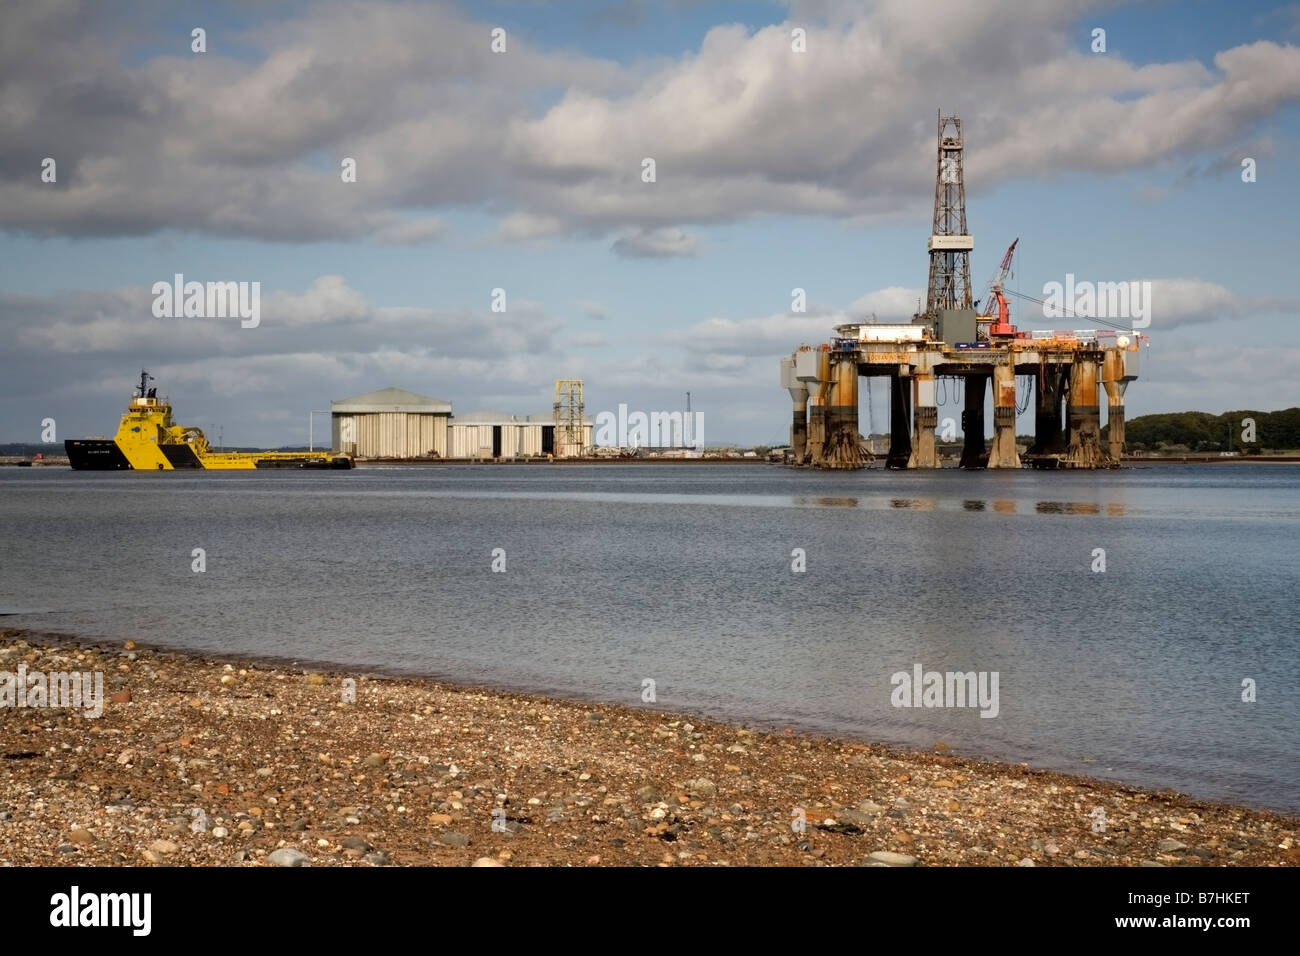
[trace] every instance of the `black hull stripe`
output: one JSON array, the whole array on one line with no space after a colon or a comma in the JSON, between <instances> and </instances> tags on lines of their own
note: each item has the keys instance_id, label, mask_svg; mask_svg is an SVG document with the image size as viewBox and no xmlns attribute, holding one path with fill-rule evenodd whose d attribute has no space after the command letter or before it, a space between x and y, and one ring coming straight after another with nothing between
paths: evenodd
<instances>
[{"instance_id":1,"label":"black hull stripe","mask_svg":"<svg viewBox=\"0 0 1300 956\"><path fill-rule=\"evenodd\" d=\"M112 439L87 439L79 440L67 439L64 444L71 468L75 470L132 470L132 466Z\"/></svg>"}]
</instances>

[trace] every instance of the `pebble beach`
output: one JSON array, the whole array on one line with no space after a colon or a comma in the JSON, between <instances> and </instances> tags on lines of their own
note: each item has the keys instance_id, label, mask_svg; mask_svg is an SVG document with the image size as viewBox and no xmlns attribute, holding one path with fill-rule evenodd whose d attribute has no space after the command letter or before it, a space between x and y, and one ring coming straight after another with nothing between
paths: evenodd
<instances>
[{"instance_id":1,"label":"pebble beach","mask_svg":"<svg viewBox=\"0 0 1300 956\"><path fill-rule=\"evenodd\" d=\"M941 740L922 753L862 742L743 727L686 715L457 686L434 680L344 673L263 662L222 660L126 644L85 644L64 637L0 630L0 672L102 672L105 698L98 718L73 708L0 706L0 864L20 866L301 866L1284 866L1300 864L1300 818L954 754Z\"/></svg>"}]
</instances>

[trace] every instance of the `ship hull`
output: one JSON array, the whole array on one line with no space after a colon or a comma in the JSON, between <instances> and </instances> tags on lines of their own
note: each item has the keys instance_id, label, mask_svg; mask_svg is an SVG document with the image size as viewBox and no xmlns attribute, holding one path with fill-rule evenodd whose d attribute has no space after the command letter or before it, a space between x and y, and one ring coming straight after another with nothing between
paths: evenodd
<instances>
[{"instance_id":1,"label":"ship hull","mask_svg":"<svg viewBox=\"0 0 1300 956\"><path fill-rule=\"evenodd\" d=\"M132 466L113 439L68 439L64 444L71 468L75 470L132 470Z\"/></svg>"},{"instance_id":2,"label":"ship hull","mask_svg":"<svg viewBox=\"0 0 1300 956\"><path fill-rule=\"evenodd\" d=\"M193 448L185 444L163 444L156 446L171 467L158 463L157 470L238 470L251 469L338 470L353 468L351 458L341 456L323 457L263 457L247 454L213 456L206 462L196 454ZM119 470L137 470L114 439L69 439L64 442L71 469L78 470L114 471Z\"/></svg>"}]
</instances>

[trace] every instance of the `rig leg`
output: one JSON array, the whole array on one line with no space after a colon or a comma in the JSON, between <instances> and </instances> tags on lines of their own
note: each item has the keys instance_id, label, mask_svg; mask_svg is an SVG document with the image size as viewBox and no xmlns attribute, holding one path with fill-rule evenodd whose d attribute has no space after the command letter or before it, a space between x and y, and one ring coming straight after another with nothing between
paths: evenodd
<instances>
[{"instance_id":1,"label":"rig leg","mask_svg":"<svg viewBox=\"0 0 1300 956\"><path fill-rule=\"evenodd\" d=\"M1126 440L1125 431L1125 412L1124 395L1127 385L1126 370L1123 353L1118 347L1106 350L1103 366L1102 382L1109 401L1107 421L1108 441L1108 453L1111 465L1117 467L1121 464Z\"/></svg>"},{"instance_id":2,"label":"rig leg","mask_svg":"<svg viewBox=\"0 0 1300 956\"><path fill-rule=\"evenodd\" d=\"M1107 421L1108 431L1108 443L1109 457L1112 463L1117 465L1122 461L1125 442L1125 408L1122 397L1117 404L1109 404Z\"/></svg>"},{"instance_id":3,"label":"rig leg","mask_svg":"<svg viewBox=\"0 0 1300 956\"><path fill-rule=\"evenodd\" d=\"M806 389L801 397L796 397L793 412L791 431L791 443L792 457L795 463L803 464L807 452L808 436L807 403L807 394Z\"/></svg>"},{"instance_id":4,"label":"rig leg","mask_svg":"<svg viewBox=\"0 0 1300 956\"><path fill-rule=\"evenodd\" d=\"M911 437L911 389L907 387L904 377L898 372L892 372L890 376L890 408L891 438L890 449L885 463L888 468L904 469L908 467L912 452Z\"/></svg>"},{"instance_id":5,"label":"rig leg","mask_svg":"<svg viewBox=\"0 0 1300 956\"><path fill-rule=\"evenodd\" d=\"M1035 379L1036 414L1035 419L1035 442L1030 451L1036 455L1064 454L1067 448L1062 420L1062 406L1064 395L1065 369L1058 365L1043 365Z\"/></svg>"},{"instance_id":6,"label":"rig leg","mask_svg":"<svg viewBox=\"0 0 1300 956\"><path fill-rule=\"evenodd\" d=\"M928 469L940 467L936 446L935 429L938 423L938 415L935 403L935 385L933 375L918 373L914 378L914 418L915 432L909 468Z\"/></svg>"},{"instance_id":7,"label":"rig leg","mask_svg":"<svg viewBox=\"0 0 1300 956\"><path fill-rule=\"evenodd\" d=\"M823 467L835 469L859 469L865 467L868 459L864 453L859 437L858 408L858 370L855 358L846 357L832 364L830 402L826 410L826 442L823 448Z\"/></svg>"},{"instance_id":8,"label":"rig leg","mask_svg":"<svg viewBox=\"0 0 1300 956\"><path fill-rule=\"evenodd\" d=\"M993 376L994 414L994 438L988 462L988 468L1019 468L1021 463L1016 447L1016 387L1014 366L1009 363L994 365Z\"/></svg>"},{"instance_id":9,"label":"rig leg","mask_svg":"<svg viewBox=\"0 0 1300 956\"><path fill-rule=\"evenodd\" d=\"M1069 433L1069 444L1065 460L1065 467L1079 469L1093 469L1104 467L1106 462L1100 441L1100 407L1098 401L1098 363L1095 359L1079 356L1071 367L1067 414Z\"/></svg>"},{"instance_id":10,"label":"rig leg","mask_svg":"<svg viewBox=\"0 0 1300 956\"><path fill-rule=\"evenodd\" d=\"M960 462L961 468L974 469L986 467L984 406L987 376L982 374L971 374L966 376L964 384L965 390L962 423L964 434L963 450Z\"/></svg>"}]
</instances>

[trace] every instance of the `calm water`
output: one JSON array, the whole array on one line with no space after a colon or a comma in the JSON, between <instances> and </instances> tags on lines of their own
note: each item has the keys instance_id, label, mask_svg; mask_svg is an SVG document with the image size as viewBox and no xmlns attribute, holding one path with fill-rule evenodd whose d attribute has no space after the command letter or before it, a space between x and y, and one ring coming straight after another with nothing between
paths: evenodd
<instances>
[{"instance_id":1,"label":"calm water","mask_svg":"<svg viewBox=\"0 0 1300 956\"><path fill-rule=\"evenodd\" d=\"M11 611L0 623L80 635L419 674L640 706L643 679L656 681L657 707L924 747L944 739L954 750L1271 807L1300 810L1300 646L1296 614L1300 536L1300 468L1287 466L1157 467L1105 473L809 473L762 466L486 466L352 471L348 473L86 474L60 469L0 469L0 605ZM982 719L977 708L895 708L891 674L924 670L999 672L998 715ZM1242 679L1258 684L1258 702L1242 703ZM795 548L806 551L807 573L790 571ZM193 548L206 550L206 572L191 571ZM505 549L506 573L490 571L495 548ZM1098 547L1105 550L1105 573L1092 571Z\"/></svg>"}]
</instances>

